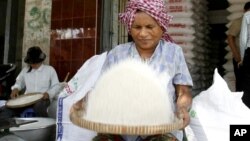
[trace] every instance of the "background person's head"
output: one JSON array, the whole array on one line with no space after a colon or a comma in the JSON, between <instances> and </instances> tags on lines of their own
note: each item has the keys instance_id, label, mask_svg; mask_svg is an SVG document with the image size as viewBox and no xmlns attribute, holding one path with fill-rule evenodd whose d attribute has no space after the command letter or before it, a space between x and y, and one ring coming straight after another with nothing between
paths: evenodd
<instances>
[{"instance_id":1,"label":"background person's head","mask_svg":"<svg viewBox=\"0 0 250 141\"><path fill-rule=\"evenodd\" d=\"M41 47L34 46L32 47L30 47L27 52L25 59L24 57L24 62L28 64L33 68L35 68L39 66L39 64L40 64L44 61L46 57L45 53L43 53L41 49L39 48Z\"/></svg>"},{"instance_id":2,"label":"background person's head","mask_svg":"<svg viewBox=\"0 0 250 141\"><path fill-rule=\"evenodd\" d=\"M250 10L250 2L246 2L248 3L245 3L244 8L244 10L245 12Z\"/></svg>"}]
</instances>

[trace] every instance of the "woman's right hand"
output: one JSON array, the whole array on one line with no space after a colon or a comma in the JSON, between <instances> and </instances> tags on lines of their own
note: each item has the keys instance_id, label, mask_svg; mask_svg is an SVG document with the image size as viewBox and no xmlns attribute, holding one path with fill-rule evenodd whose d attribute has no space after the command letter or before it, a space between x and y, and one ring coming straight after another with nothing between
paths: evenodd
<instances>
[{"instance_id":1,"label":"woman's right hand","mask_svg":"<svg viewBox=\"0 0 250 141\"><path fill-rule=\"evenodd\" d=\"M16 98L19 96L19 90L17 89L13 89L10 95L11 99Z\"/></svg>"}]
</instances>

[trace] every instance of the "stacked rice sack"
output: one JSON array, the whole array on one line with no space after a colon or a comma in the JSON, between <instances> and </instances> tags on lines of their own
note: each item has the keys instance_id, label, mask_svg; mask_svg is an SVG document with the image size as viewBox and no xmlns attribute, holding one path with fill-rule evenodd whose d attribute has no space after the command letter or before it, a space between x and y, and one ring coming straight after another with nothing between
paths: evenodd
<instances>
[{"instance_id":1,"label":"stacked rice sack","mask_svg":"<svg viewBox=\"0 0 250 141\"><path fill-rule=\"evenodd\" d=\"M235 91L235 78L233 66L232 61L232 54L231 50L229 46L227 46L226 49L227 53L225 57L226 61L226 62L223 66L223 67L225 70L225 75L223 77L226 81L231 91ZM227 25L225 25L229 28L233 20L240 18L243 14L243 8L245 3L249 1L250 0L228 0L229 4L229 8L228 6L227 10L229 13L229 15L227 17L228 21L229 21Z\"/></svg>"},{"instance_id":2,"label":"stacked rice sack","mask_svg":"<svg viewBox=\"0 0 250 141\"><path fill-rule=\"evenodd\" d=\"M168 31L170 35L178 45L180 45L183 49L186 60L187 63L194 82L193 90L193 94L195 95L210 86L212 82L210 82L213 74L213 70L216 63L216 57L209 57L210 54L217 51L208 45L209 39L207 35L209 32L207 13L207 0L166 0L168 7L169 14L173 16L173 19L170 24Z\"/></svg>"}]
</instances>

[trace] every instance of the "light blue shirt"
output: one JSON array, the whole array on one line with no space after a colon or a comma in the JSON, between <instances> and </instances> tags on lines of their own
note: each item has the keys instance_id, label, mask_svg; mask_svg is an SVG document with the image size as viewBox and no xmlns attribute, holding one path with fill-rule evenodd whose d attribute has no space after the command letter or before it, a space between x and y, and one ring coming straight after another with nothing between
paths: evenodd
<instances>
[{"instance_id":1,"label":"light blue shirt","mask_svg":"<svg viewBox=\"0 0 250 141\"><path fill-rule=\"evenodd\" d=\"M160 40L160 41L155 50L152 56L147 60L146 60L149 66L153 68L156 72L160 73L163 72L167 72L169 75L171 80L169 82L168 86L167 86L169 94L173 101L177 100L176 99L175 89L174 84L179 84L184 85L193 86L193 84L192 79L187 66L183 53L182 48L176 44L169 42L164 41L166 40ZM122 44L115 47L115 48L108 52L107 58L103 66L103 71L104 71L111 66L127 58L131 57L138 60L142 60L135 46L134 42L130 42L128 43ZM173 134L180 140L182 140L183 136L182 132L178 131L174 131ZM132 141L133 141L137 138L133 136L130 137L126 136L127 140ZM175 103L171 104L175 106Z\"/></svg>"}]
</instances>

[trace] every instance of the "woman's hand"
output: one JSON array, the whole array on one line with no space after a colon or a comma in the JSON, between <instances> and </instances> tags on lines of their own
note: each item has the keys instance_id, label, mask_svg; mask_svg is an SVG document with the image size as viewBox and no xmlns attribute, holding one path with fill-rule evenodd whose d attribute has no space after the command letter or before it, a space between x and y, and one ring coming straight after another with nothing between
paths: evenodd
<instances>
[{"instance_id":1,"label":"woman's hand","mask_svg":"<svg viewBox=\"0 0 250 141\"><path fill-rule=\"evenodd\" d=\"M16 98L19 96L19 90L17 89L13 89L10 95L11 99Z\"/></svg>"},{"instance_id":2,"label":"woman's hand","mask_svg":"<svg viewBox=\"0 0 250 141\"><path fill-rule=\"evenodd\" d=\"M73 104L73 108L76 110L80 110L84 108L83 101L84 103L84 98L82 98L82 99Z\"/></svg>"},{"instance_id":3,"label":"woman's hand","mask_svg":"<svg viewBox=\"0 0 250 141\"><path fill-rule=\"evenodd\" d=\"M189 113L186 107L181 107L177 109L177 114L178 118L183 119L183 128L185 128L190 122L190 118Z\"/></svg>"},{"instance_id":4,"label":"woman's hand","mask_svg":"<svg viewBox=\"0 0 250 141\"><path fill-rule=\"evenodd\" d=\"M192 103L192 96L190 90L191 89L187 86L183 85L176 85L176 93L177 99L176 103L177 111L177 115L178 117L183 119L183 128L184 128L189 124L190 120L189 112L188 112L191 107Z\"/></svg>"},{"instance_id":5,"label":"woman's hand","mask_svg":"<svg viewBox=\"0 0 250 141\"><path fill-rule=\"evenodd\" d=\"M242 66L243 62L244 61L239 61L237 64L238 68L240 68Z\"/></svg>"},{"instance_id":6,"label":"woman's hand","mask_svg":"<svg viewBox=\"0 0 250 141\"><path fill-rule=\"evenodd\" d=\"M43 98L44 100L49 99L49 95L46 91L43 95Z\"/></svg>"}]
</instances>

